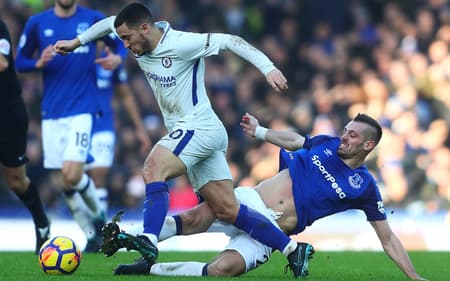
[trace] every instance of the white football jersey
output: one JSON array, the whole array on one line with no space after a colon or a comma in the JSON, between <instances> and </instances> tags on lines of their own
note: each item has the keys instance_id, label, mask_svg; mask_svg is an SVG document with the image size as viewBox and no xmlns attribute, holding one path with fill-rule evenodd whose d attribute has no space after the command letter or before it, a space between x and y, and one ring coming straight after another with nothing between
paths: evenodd
<instances>
[{"instance_id":1,"label":"white football jersey","mask_svg":"<svg viewBox=\"0 0 450 281\"><path fill-rule=\"evenodd\" d=\"M206 92L204 80L205 65L204 57L218 54L224 39L223 34L197 33L184 32L175 30L171 28L169 22L156 22L155 25L163 30L163 34L158 44L152 52L141 56L136 56L139 66L143 71L153 91L161 110L166 127L171 131L175 123L180 122L194 122L196 127L206 129L212 126L220 126L220 121L213 110Z\"/></svg>"}]
</instances>

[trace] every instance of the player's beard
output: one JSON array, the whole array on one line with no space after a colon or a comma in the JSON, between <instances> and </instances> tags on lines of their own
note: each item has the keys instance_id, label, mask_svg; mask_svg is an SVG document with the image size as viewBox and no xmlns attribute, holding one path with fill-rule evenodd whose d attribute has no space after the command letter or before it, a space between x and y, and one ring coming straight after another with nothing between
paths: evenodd
<instances>
[{"instance_id":1,"label":"player's beard","mask_svg":"<svg viewBox=\"0 0 450 281\"><path fill-rule=\"evenodd\" d=\"M142 55L147 53L151 53L152 49L153 50L150 43L144 36L145 35L140 34L140 38L141 37L143 43L142 44L142 51L143 51Z\"/></svg>"},{"instance_id":2,"label":"player's beard","mask_svg":"<svg viewBox=\"0 0 450 281\"><path fill-rule=\"evenodd\" d=\"M56 0L57 5L61 7L64 10L70 10L75 4L76 6L77 1L78 0Z\"/></svg>"}]
</instances>

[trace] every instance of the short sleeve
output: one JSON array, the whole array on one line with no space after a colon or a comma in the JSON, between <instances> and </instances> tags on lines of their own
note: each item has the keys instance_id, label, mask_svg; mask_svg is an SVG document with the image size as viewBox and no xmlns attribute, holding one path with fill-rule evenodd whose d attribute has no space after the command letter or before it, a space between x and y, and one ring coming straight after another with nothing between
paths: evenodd
<instances>
[{"instance_id":1,"label":"short sleeve","mask_svg":"<svg viewBox=\"0 0 450 281\"><path fill-rule=\"evenodd\" d=\"M375 184L371 184L368 188L370 191L360 207L364 212L366 215L368 221L371 221L384 220L387 218L384 207L382 198L380 193L378 189Z\"/></svg>"}]
</instances>

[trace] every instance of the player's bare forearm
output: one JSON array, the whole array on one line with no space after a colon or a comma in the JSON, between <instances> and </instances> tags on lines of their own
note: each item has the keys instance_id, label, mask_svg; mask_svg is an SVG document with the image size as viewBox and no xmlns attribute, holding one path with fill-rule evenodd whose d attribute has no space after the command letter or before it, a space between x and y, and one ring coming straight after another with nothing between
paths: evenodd
<instances>
[{"instance_id":1,"label":"player's bare forearm","mask_svg":"<svg viewBox=\"0 0 450 281\"><path fill-rule=\"evenodd\" d=\"M403 246L394 233L392 233L388 243L383 244L385 251L390 257L404 273L408 277L415 280L418 280L420 276L416 272L410 259Z\"/></svg>"},{"instance_id":2,"label":"player's bare forearm","mask_svg":"<svg viewBox=\"0 0 450 281\"><path fill-rule=\"evenodd\" d=\"M392 230L386 220L380 221L372 221L371 223L374 228L381 243L385 252L404 273L408 278L415 280L426 280L421 277L416 271L406 251L401 242Z\"/></svg>"},{"instance_id":3,"label":"player's bare forearm","mask_svg":"<svg viewBox=\"0 0 450 281\"><path fill-rule=\"evenodd\" d=\"M80 46L81 44L80 40L77 38L73 38L75 39L67 40L60 40L56 42L52 50L59 54L64 55L65 55L71 52Z\"/></svg>"},{"instance_id":4,"label":"player's bare forearm","mask_svg":"<svg viewBox=\"0 0 450 281\"><path fill-rule=\"evenodd\" d=\"M297 150L303 147L303 146L305 139L304 137L297 133L292 131L283 131L269 130L266 135L266 141L267 141L280 147L288 150L293 151Z\"/></svg>"},{"instance_id":5,"label":"player's bare forearm","mask_svg":"<svg viewBox=\"0 0 450 281\"><path fill-rule=\"evenodd\" d=\"M264 140L285 149L293 151L302 148L305 140L303 136L295 132L290 131L286 131L268 130L265 135ZM259 121L255 117L248 113L243 116L240 124L243 130L248 136L255 137L257 128L259 125Z\"/></svg>"}]
</instances>

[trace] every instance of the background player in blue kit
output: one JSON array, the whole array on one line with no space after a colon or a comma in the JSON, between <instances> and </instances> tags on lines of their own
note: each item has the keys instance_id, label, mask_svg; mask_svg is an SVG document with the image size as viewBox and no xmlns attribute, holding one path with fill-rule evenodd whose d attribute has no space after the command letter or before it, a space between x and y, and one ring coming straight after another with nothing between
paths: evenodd
<instances>
[{"instance_id":1,"label":"background player in blue kit","mask_svg":"<svg viewBox=\"0 0 450 281\"><path fill-rule=\"evenodd\" d=\"M392 231L387 220L381 196L375 181L364 164L365 159L378 143L382 134L381 126L368 115L359 114L347 124L340 138L326 135L308 136L304 137L294 132L271 130L261 127L255 117L247 114L242 118L241 124L246 134L269 142L281 147L279 173L272 177L259 183L255 188L236 188L235 192L239 202L247 202L259 212L275 219L278 226L287 234L297 234L320 218L351 209L362 210L373 227L386 253L404 273L408 277L415 280L425 280L417 274L411 261L402 244ZM253 269L267 261L272 253L272 249L254 240L247 234L228 224L215 222L211 230L220 230L230 235L231 239L224 252L209 263L192 262L158 263L146 267L142 274L166 275L177 276L182 275L199 276L203 275L226 276L236 276ZM163 240L178 234L186 235L204 231L214 222L215 216L208 205L204 203L189 211L173 217L167 217L159 239ZM125 267L119 266L115 272L121 274Z\"/></svg>"},{"instance_id":2,"label":"background player in blue kit","mask_svg":"<svg viewBox=\"0 0 450 281\"><path fill-rule=\"evenodd\" d=\"M226 157L228 138L225 127L214 111L207 95L204 78L205 70L205 57L218 54L223 50L231 51L253 64L265 76L268 84L277 92L288 88L286 78L267 56L238 36L218 33L193 33L174 30L167 21L154 22L151 11L140 3L131 3L123 8L118 14L97 23L74 39L56 42L54 49L57 53L65 54L72 51L86 43L99 38L114 31L134 55L150 86L159 105L168 133L159 140L147 157L142 170L145 183L146 197L144 203L144 232L136 237L125 233L119 234L118 239L125 247L139 251L142 255L142 262L152 263L158 256L157 242L168 208L168 186L167 181L180 175L187 174L192 185L213 209L215 214L223 220L229 222L251 234L256 239L279 250L288 258L289 266L297 277L307 273L301 268L311 245L298 243L282 232L265 217L245 205L238 203L234 195L231 174ZM138 262L128 266L128 274L139 271L142 263Z\"/></svg>"},{"instance_id":3,"label":"background player in blue kit","mask_svg":"<svg viewBox=\"0 0 450 281\"><path fill-rule=\"evenodd\" d=\"M28 160L25 154L26 150L28 122L28 116L23 99L21 95L21 90L15 69L10 36L6 24L0 19L0 97L1 101L0 106L0 161L7 185L20 199L31 213L35 225L36 239L35 253L38 253L41 246L49 237L49 223L36 187L26 175L26 164Z\"/></svg>"},{"instance_id":4,"label":"background player in blue kit","mask_svg":"<svg viewBox=\"0 0 450 281\"><path fill-rule=\"evenodd\" d=\"M86 165L86 170L95 183L97 195L99 199L101 209L104 214L108 214L108 197L107 178L114 159L116 134L114 118L115 113L112 104L113 99L116 96L128 114L135 128L136 136L141 144L140 150L143 154L147 152L151 143L141 120L140 112L128 83L128 75L123 63L113 70L106 69L102 66L102 62L110 60L109 56L117 56L109 48L104 46L103 42L98 42L100 49L105 49L96 60L97 88L95 94L99 102L101 109L101 114L96 116L92 133L92 137L90 153L95 160ZM87 218L91 217L89 210L82 200L80 195L74 194L78 199L72 198L79 201L77 212L85 212L89 215L77 216L83 220L78 222L83 231L87 234L94 231L94 226Z\"/></svg>"},{"instance_id":5,"label":"background player in blue kit","mask_svg":"<svg viewBox=\"0 0 450 281\"><path fill-rule=\"evenodd\" d=\"M101 109L102 115L95 119L92 138L91 153L94 158L93 162L87 165L88 172L95 182L102 209L106 215L107 207L108 190L106 187L106 178L113 163L116 131L114 121L114 110L112 106L112 100L117 97L127 113L135 129L136 136L141 145L140 150L143 153L147 153L151 143L150 139L145 130L141 117L140 112L132 92L128 84L128 74L123 64L113 70L106 69L99 63L112 54L110 47L105 47L105 51L101 55L96 61L97 83L98 90L97 94Z\"/></svg>"},{"instance_id":6,"label":"background player in blue kit","mask_svg":"<svg viewBox=\"0 0 450 281\"><path fill-rule=\"evenodd\" d=\"M92 223L96 226L94 233L89 233L87 238L88 242L85 251L96 251L101 241L100 231L105 219L98 202L94 183L84 171L84 166L88 159L93 121L93 116L101 111L98 102L94 94L96 85L95 70L96 47L95 42L86 45L67 57L57 56L52 49L54 44L58 39L69 38L82 32L90 26L104 17L101 13L78 5L76 0L56 0L53 8L30 17L27 22L20 40L16 60L16 68L21 72L40 70L43 78L44 92L41 107L44 168L61 170L66 201L74 216L81 215L75 211L78 207L77 200L72 200L73 194L79 192L85 203L93 213L95 217ZM109 63L114 68L121 63L121 59ZM113 40L109 40L109 44L116 46Z\"/></svg>"}]
</instances>

